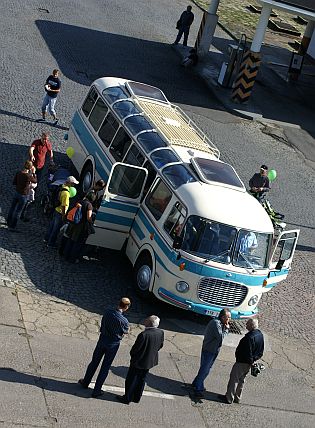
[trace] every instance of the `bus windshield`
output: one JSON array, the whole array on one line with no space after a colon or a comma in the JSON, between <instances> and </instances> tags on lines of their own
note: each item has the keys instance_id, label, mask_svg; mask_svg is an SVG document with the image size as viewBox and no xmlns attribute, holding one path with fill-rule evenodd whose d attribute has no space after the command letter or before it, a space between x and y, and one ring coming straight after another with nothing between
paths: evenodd
<instances>
[{"instance_id":1,"label":"bus windshield","mask_svg":"<svg viewBox=\"0 0 315 428\"><path fill-rule=\"evenodd\" d=\"M232 263L233 265L249 269L262 269L267 267L268 257L268 251L271 235L269 234L256 232L245 230L238 230L234 227L216 222L197 216L190 216L187 221L183 231L183 239L182 250L186 251L197 256L205 259L227 264Z\"/></svg>"}]
</instances>

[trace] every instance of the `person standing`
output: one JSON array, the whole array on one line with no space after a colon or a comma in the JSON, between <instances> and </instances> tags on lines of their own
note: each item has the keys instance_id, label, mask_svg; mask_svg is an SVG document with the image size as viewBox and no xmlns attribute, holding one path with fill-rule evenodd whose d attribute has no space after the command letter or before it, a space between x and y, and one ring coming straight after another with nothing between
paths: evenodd
<instances>
[{"instance_id":1,"label":"person standing","mask_svg":"<svg viewBox=\"0 0 315 428\"><path fill-rule=\"evenodd\" d=\"M47 230L44 240L47 244L47 246L52 248L56 248L56 241L61 227L66 218L66 214L68 210L70 203L70 187L74 184L79 184L78 180L76 180L74 176L69 176L59 192L59 205L55 209L53 213L52 219Z\"/></svg>"},{"instance_id":2,"label":"person standing","mask_svg":"<svg viewBox=\"0 0 315 428\"><path fill-rule=\"evenodd\" d=\"M26 161L23 170L16 173L12 184L16 186L16 191L10 208L8 214L7 219L7 223L9 230L13 231L16 227L18 219L26 204L28 199L29 191L31 183L36 183L37 181L36 175L32 171L33 165L31 161Z\"/></svg>"},{"instance_id":3,"label":"person standing","mask_svg":"<svg viewBox=\"0 0 315 428\"><path fill-rule=\"evenodd\" d=\"M103 361L99 373L97 377L92 395L94 399L104 394L101 388L102 388L107 376L111 365L118 351L122 339L124 335L129 333L129 324L127 318L123 315L129 308L131 304L130 299L124 296L120 301L118 307L115 309L107 309L104 314L102 319L100 331L100 336L93 354L92 360L91 361L87 368L84 378L81 379L77 382L84 388L88 388L94 374L103 358Z\"/></svg>"},{"instance_id":4,"label":"person standing","mask_svg":"<svg viewBox=\"0 0 315 428\"><path fill-rule=\"evenodd\" d=\"M178 30L178 34L174 43L176 45L178 44L183 34L184 34L184 38L183 43L184 46L187 46L187 42L191 24L192 24L194 19L194 15L192 12L192 6L188 5L186 10L181 14L180 18L177 22L177 26L176 27Z\"/></svg>"},{"instance_id":5,"label":"person standing","mask_svg":"<svg viewBox=\"0 0 315 428\"><path fill-rule=\"evenodd\" d=\"M229 333L229 324L231 317L229 309L225 308L220 311L218 319L212 319L208 324L205 331L201 354L200 368L197 375L193 381L192 384L195 390L195 396L202 399L205 389L204 382L209 373L211 368L217 357L223 342L224 337Z\"/></svg>"},{"instance_id":6,"label":"person standing","mask_svg":"<svg viewBox=\"0 0 315 428\"><path fill-rule=\"evenodd\" d=\"M63 251L58 253L61 254L65 257L65 259L72 263L78 263L82 254L88 236L92 233L93 227L92 223L93 221L92 217L93 209L92 205L96 198L95 193L91 191L86 195L80 203L81 207L82 219L78 224L69 224L68 228L66 232L68 238Z\"/></svg>"},{"instance_id":7,"label":"person standing","mask_svg":"<svg viewBox=\"0 0 315 428\"><path fill-rule=\"evenodd\" d=\"M145 330L139 334L134 344L131 349L130 354L131 358L130 365L125 382L125 394L122 396L116 396L117 399L124 404L128 404L132 401L138 403L142 396L144 389L147 375L150 369L158 364L158 352L163 347L164 341L164 332L159 327L160 320L157 316L153 315L144 320Z\"/></svg>"},{"instance_id":8,"label":"person standing","mask_svg":"<svg viewBox=\"0 0 315 428\"><path fill-rule=\"evenodd\" d=\"M36 174L38 183L40 181L45 164L47 152L50 157L50 162L53 162L53 154L52 145L49 139L49 135L47 132L43 132L40 139L34 140L29 149L29 153L30 159L33 163L36 169Z\"/></svg>"},{"instance_id":9,"label":"person standing","mask_svg":"<svg viewBox=\"0 0 315 428\"><path fill-rule=\"evenodd\" d=\"M254 196L259 200L261 199L264 194L270 190L270 184L268 176L268 167L265 165L261 165L259 173L255 173L249 181L250 193Z\"/></svg>"},{"instance_id":10,"label":"person standing","mask_svg":"<svg viewBox=\"0 0 315 428\"><path fill-rule=\"evenodd\" d=\"M248 319L246 326L248 332L240 341L235 352L236 361L233 366L231 371L226 393L222 400L230 405L232 402L240 403L243 387L244 387L245 379L255 361L256 361L262 357L264 352L264 338L262 333L258 328L258 319Z\"/></svg>"},{"instance_id":11,"label":"person standing","mask_svg":"<svg viewBox=\"0 0 315 428\"><path fill-rule=\"evenodd\" d=\"M59 78L59 70L55 68L46 80L45 87L46 94L43 100L42 107L42 119L44 120L46 119L47 109L57 125L58 119L56 115L55 106L56 100L61 88L61 82Z\"/></svg>"}]
</instances>

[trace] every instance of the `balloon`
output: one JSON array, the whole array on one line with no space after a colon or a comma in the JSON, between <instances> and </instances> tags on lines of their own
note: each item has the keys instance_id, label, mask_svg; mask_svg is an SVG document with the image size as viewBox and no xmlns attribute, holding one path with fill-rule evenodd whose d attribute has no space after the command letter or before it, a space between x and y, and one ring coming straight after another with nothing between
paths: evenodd
<instances>
[{"instance_id":1,"label":"balloon","mask_svg":"<svg viewBox=\"0 0 315 428\"><path fill-rule=\"evenodd\" d=\"M66 150L66 152L67 156L71 159L73 156L75 152L73 148L74 147L69 146Z\"/></svg>"},{"instance_id":2,"label":"balloon","mask_svg":"<svg viewBox=\"0 0 315 428\"><path fill-rule=\"evenodd\" d=\"M77 191L75 187L74 187L70 187L69 190L70 198L74 197L75 195L76 197Z\"/></svg>"},{"instance_id":3,"label":"balloon","mask_svg":"<svg viewBox=\"0 0 315 428\"><path fill-rule=\"evenodd\" d=\"M271 182L275 180L277 176L277 174L275 170L269 170L268 175L268 177Z\"/></svg>"}]
</instances>

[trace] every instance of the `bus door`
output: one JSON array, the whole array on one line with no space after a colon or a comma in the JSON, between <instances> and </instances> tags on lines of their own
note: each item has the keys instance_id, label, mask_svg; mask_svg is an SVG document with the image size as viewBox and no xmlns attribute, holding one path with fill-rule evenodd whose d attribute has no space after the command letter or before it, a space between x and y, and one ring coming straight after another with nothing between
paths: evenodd
<instances>
[{"instance_id":1,"label":"bus door","mask_svg":"<svg viewBox=\"0 0 315 428\"><path fill-rule=\"evenodd\" d=\"M87 242L89 244L119 250L122 248L128 236L134 220L139 208L144 186L147 178L148 173L145 168L130 165L118 162L114 164L111 170L101 205L97 213L94 224L95 234L90 235Z\"/></svg>"},{"instance_id":2,"label":"bus door","mask_svg":"<svg viewBox=\"0 0 315 428\"><path fill-rule=\"evenodd\" d=\"M269 277L268 284L267 288L269 289L276 285L279 281L284 280L287 276L291 265L300 231L298 230L282 231L273 246L273 251L269 266L270 272L268 276ZM280 277L275 280L272 280L276 277ZM271 284L269 287L269 283Z\"/></svg>"}]
</instances>

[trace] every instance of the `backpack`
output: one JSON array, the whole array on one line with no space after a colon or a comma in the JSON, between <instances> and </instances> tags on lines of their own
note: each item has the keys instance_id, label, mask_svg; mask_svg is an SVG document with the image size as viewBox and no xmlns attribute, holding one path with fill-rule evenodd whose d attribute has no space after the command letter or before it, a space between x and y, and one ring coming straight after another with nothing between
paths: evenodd
<instances>
[{"instance_id":1,"label":"backpack","mask_svg":"<svg viewBox=\"0 0 315 428\"><path fill-rule=\"evenodd\" d=\"M53 200L52 202L53 208L56 208L60 206L61 202L60 200L61 196L61 192L64 191L68 191L66 192L70 193L68 189L64 188L63 189L63 185L59 185L56 191L54 191Z\"/></svg>"},{"instance_id":2,"label":"backpack","mask_svg":"<svg viewBox=\"0 0 315 428\"><path fill-rule=\"evenodd\" d=\"M82 220L82 205L79 203L77 203L72 209L68 211L67 216L67 221L73 224L79 224Z\"/></svg>"}]
</instances>

